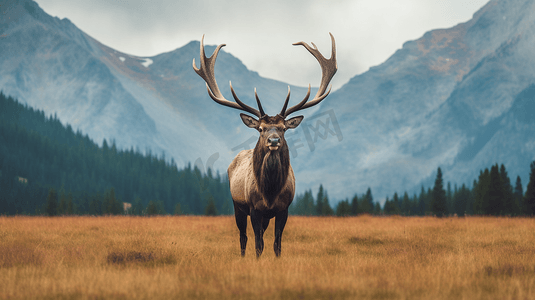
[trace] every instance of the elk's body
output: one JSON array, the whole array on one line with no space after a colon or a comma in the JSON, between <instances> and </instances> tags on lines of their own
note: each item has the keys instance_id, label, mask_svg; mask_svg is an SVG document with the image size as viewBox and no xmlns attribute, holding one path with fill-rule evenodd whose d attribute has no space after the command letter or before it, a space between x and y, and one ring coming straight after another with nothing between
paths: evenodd
<instances>
[{"instance_id":1,"label":"elk's body","mask_svg":"<svg viewBox=\"0 0 535 300\"><path fill-rule=\"evenodd\" d=\"M295 177L291 166L288 146L283 136L286 130L295 128L301 123L303 116L294 117L286 120L287 116L296 111L315 105L323 100L329 93L327 86L337 69L336 63L334 39L331 34L332 44L332 55L330 59L325 59L312 43L314 49L302 41L293 45L303 45L320 63L322 70L322 79L319 90L314 99L308 102L310 94L310 86L307 94L302 101L287 110L290 94L290 90L280 113L274 116L265 115L255 89L256 100L259 109L257 110L241 102L230 85L232 94L236 102L227 101L221 93L215 80L214 72L215 60L220 49L223 45L219 45L210 58L205 57L203 41L201 44L201 59L200 68L196 67L193 60L193 65L195 72L205 80L210 97L219 104L242 110L256 115L258 119L245 114L239 114L245 125L259 131L260 137L254 149L241 151L231 163L228 169L230 189L234 205L236 223L240 232L241 255L245 255L247 239L246 231L247 223L247 216L250 215L255 237L256 255L260 256L264 247L263 234L269 224L270 219L275 218L275 232L274 251L278 257L281 252L281 239L288 215L288 209L293 199L295 191Z\"/></svg>"}]
</instances>

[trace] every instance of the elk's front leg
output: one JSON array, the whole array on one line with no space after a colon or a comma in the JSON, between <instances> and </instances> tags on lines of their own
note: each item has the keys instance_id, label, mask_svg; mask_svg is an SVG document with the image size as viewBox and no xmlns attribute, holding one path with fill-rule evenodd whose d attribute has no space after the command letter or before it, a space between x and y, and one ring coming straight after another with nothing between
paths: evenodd
<instances>
[{"instance_id":1,"label":"elk's front leg","mask_svg":"<svg viewBox=\"0 0 535 300\"><path fill-rule=\"evenodd\" d=\"M275 235L274 250L277 257L279 257L281 253L281 243L282 233L284 229L288 216L288 211L286 208L286 210L278 212L275 218Z\"/></svg>"},{"instance_id":2,"label":"elk's front leg","mask_svg":"<svg viewBox=\"0 0 535 300\"><path fill-rule=\"evenodd\" d=\"M240 238L241 256L245 256L246 245L248 240L246 232L247 226L247 214L242 210L239 207L236 203L234 203L235 217L236 223L238 228L240 232Z\"/></svg>"},{"instance_id":3,"label":"elk's front leg","mask_svg":"<svg viewBox=\"0 0 535 300\"><path fill-rule=\"evenodd\" d=\"M263 219L262 214L259 210L251 209L251 214L250 212L252 225L255 235L255 240L256 252L257 258L262 254L264 246L263 236L264 230L262 224L263 226Z\"/></svg>"}]
</instances>

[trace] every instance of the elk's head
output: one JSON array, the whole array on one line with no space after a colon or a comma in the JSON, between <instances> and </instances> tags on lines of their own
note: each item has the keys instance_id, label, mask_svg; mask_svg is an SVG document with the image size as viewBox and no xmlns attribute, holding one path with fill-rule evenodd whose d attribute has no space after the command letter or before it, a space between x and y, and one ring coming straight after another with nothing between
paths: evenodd
<instances>
[{"instance_id":1,"label":"elk's head","mask_svg":"<svg viewBox=\"0 0 535 300\"><path fill-rule=\"evenodd\" d=\"M303 100L297 104L287 109L290 96L290 87L288 87L288 93L282 109L280 113L274 116L268 116L263 109L255 87L255 94L258 110L240 101L230 82L230 87L235 103L224 98L217 85L214 73L215 61L220 50L225 44L218 45L211 57L206 57L204 50L204 34L201 41L200 48L200 68L197 68L193 58L193 68L198 75L203 78L206 83L209 96L216 102L222 105L230 107L244 111L256 116L257 118L242 113L240 116L244 124L259 131L260 137L257 147L262 147L263 152L279 151L281 148L287 151L287 147L284 137L285 130L296 128L303 121L303 116L299 116L287 119L289 115L295 112L315 105L319 103L329 94L331 89L327 90L328 85L337 70L335 42L334 37L330 33L332 44L332 51L331 58L327 59L320 53L313 42L312 47L303 42L294 43L293 45L302 45L317 59L320 64L322 71L322 78L320 86L317 93L314 98L309 102L311 87L309 85L307 94Z\"/></svg>"}]
</instances>

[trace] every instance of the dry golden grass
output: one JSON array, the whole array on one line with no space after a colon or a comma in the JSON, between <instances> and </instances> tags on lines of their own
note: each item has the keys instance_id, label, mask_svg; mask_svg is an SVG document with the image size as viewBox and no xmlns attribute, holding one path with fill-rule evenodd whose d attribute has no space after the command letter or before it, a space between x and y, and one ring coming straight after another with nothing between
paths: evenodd
<instances>
[{"instance_id":1,"label":"dry golden grass","mask_svg":"<svg viewBox=\"0 0 535 300\"><path fill-rule=\"evenodd\" d=\"M535 299L535 219L485 218L417 218L387 217L323 218L290 216L283 237L282 258L276 258L273 251L273 223L265 234L266 247L261 258L257 260L254 253L254 237L250 223L248 230L249 241L246 257L240 257L238 232L233 217L67 217L57 218L35 217L0 217L0 298L63 299L186 299L366 299Z\"/></svg>"}]
</instances>

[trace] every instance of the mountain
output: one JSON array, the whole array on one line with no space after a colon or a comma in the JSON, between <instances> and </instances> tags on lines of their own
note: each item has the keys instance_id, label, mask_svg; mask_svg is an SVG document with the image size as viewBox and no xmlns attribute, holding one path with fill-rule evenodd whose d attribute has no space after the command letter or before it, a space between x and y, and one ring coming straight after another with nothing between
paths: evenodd
<instances>
[{"instance_id":1,"label":"mountain","mask_svg":"<svg viewBox=\"0 0 535 300\"><path fill-rule=\"evenodd\" d=\"M495 163L504 163L512 180L519 174L524 184L528 182L529 164L535 157L535 58L533 54L535 43L535 3L531 0L491 0L468 21L448 29L432 30L419 39L407 42L386 61L353 78L316 107L305 112L305 119L300 127L286 133L299 191L324 185L332 199L341 199L371 187L376 200L396 192L415 191L432 185L436 170L440 165L446 182L471 184L481 170ZM87 134L97 142L114 140L119 148L133 147L172 157L179 166L195 161L204 171L206 164L224 172L234 155L243 148L253 148L258 134L242 125L237 112L216 104L207 95L204 81L192 71L191 60L199 57L199 42L194 41L176 50L151 57L139 57L117 51L100 43L80 30L68 20L51 17L31 0L0 1L0 90L31 106L57 116L60 120ZM287 84L264 78L247 68L235 57L222 51L217 59L216 76L225 97L232 99L227 83L231 79L238 95L245 102L254 106L253 87L256 87L268 114L274 114L280 109L287 92ZM295 104L307 91L303 88L292 86L292 100ZM210 54L215 46L207 46L206 53Z\"/></svg>"},{"instance_id":2,"label":"mountain","mask_svg":"<svg viewBox=\"0 0 535 300\"><path fill-rule=\"evenodd\" d=\"M324 185L331 191L343 190L348 186L362 193L370 185L376 197L382 198L395 192L418 191L421 185L432 186L437 168L441 166L446 182L471 184L481 170L497 163L504 163L512 180L519 174L524 185L528 183L529 163L535 159L535 55L535 1L492 0L477 12L470 21L447 29L432 30L419 39L407 42L385 62L353 78L321 104L320 111L333 110L343 135L341 142L332 133L315 152L306 152L302 159L309 162L301 172L310 175L303 179L309 187L326 181L320 174L330 174L329 183Z\"/></svg>"},{"instance_id":3,"label":"mountain","mask_svg":"<svg viewBox=\"0 0 535 300\"><path fill-rule=\"evenodd\" d=\"M192 42L176 50L151 57L139 57L117 51L100 43L79 29L67 19L60 19L49 16L32 0L1 1L0 6L2 16L0 25L0 90L24 103L58 117L63 123L68 123L102 145L103 138L114 142L121 149L132 147L173 158L180 167L198 160L205 162L210 158L220 157L213 167L224 171L238 150L231 150L256 134L251 130L244 138L244 127L237 112L216 104L208 97L204 81L192 70L192 59L199 56L200 42ZM225 97L232 99L228 83L231 78L234 87L241 100L252 105L254 101L253 87L256 87L268 113L274 113L281 108L287 92L287 84L264 78L246 68L238 59L221 50L216 67L216 76ZM292 95L306 95L306 89L292 86ZM214 50L215 46L206 46L207 56Z\"/></svg>"}]
</instances>

